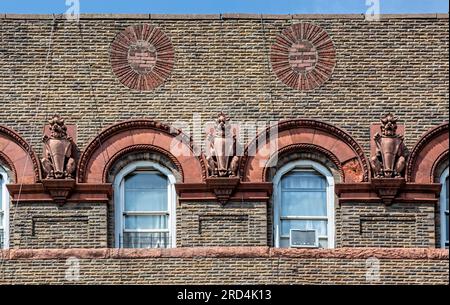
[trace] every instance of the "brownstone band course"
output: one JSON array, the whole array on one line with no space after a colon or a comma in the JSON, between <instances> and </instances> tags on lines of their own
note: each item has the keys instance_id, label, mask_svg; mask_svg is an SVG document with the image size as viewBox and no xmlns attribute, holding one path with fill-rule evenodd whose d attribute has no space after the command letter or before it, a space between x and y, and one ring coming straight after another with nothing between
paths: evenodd
<instances>
[{"instance_id":1,"label":"brownstone band course","mask_svg":"<svg viewBox=\"0 0 450 305\"><path fill-rule=\"evenodd\" d=\"M449 260L449 249L417 248L348 248L326 249L305 249L283 248L257 247L193 247L191 248L157 249L118 249L114 248L94 249L18 249L0 250L1 256L4 260L16 260L65 259L71 257L76 257L82 259L132 259L165 257L182 258L205 257L216 257L220 258L229 257L239 258L278 257L305 258L313 258L322 259L326 258L353 259L366 259L372 257L376 257L380 259L406 259Z\"/></svg>"}]
</instances>

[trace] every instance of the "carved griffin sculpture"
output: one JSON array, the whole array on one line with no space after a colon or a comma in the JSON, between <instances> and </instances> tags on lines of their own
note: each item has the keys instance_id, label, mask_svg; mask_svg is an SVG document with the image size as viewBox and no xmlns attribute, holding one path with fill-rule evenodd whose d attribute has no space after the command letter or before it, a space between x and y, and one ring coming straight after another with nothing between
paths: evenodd
<instances>
[{"instance_id":1,"label":"carved griffin sculpture","mask_svg":"<svg viewBox=\"0 0 450 305\"><path fill-rule=\"evenodd\" d=\"M60 116L56 115L49 121L51 134L50 137L46 135L43 137L44 149L43 151L42 166L46 174L47 174L46 179L72 179L76 168L76 150L72 138L67 135L67 128L63 120Z\"/></svg>"},{"instance_id":2,"label":"carved griffin sculpture","mask_svg":"<svg viewBox=\"0 0 450 305\"><path fill-rule=\"evenodd\" d=\"M207 158L207 163L209 176L214 177L237 177L239 158L236 154L237 143L235 135L231 135L229 120L225 114L221 112L216 120L215 133L214 135L209 135L209 154Z\"/></svg>"},{"instance_id":3,"label":"carved griffin sculpture","mask_svg":"<svg viewBox=\"0 0 450 305\"><path fill-rule=\"evenodd\" d=\"M406 160L408 156L408 151L406 146L403 141L403 136L396 133L397 127L397 119L394 115L389 113L381 119L381 135L378 133L375 134L374 139L376 146L376 155L371 157L370 162L375 178L394 178L403 176L406 164Z\"/></svg>"}]
</instances>

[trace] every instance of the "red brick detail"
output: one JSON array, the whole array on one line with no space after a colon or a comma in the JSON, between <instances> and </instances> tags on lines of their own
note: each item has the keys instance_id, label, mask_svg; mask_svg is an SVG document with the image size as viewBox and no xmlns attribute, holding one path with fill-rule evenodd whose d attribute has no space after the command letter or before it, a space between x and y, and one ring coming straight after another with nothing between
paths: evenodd
<instances>
[{"instance_id":1,"label":"red brick detail","mask_svg":"<svg viewBox=\"0 0 450 305\"><path fill-rule=\"evenodd\" d=\"M202 156L196 156L193 151L198 151L193 145L190 137L186 135L179 130L162 123L150 120L130 120L113 125L103 131L94 139L90 142L82 154L78 166L77 175L78 173L77 181L80 183L106 183L106 174L109 167L119 157L134 150L141 151L146 149L155 151L163 154L174 162L180 169L183 178L183 182L190 183L195 183L202 182L206 177L206 167Z\"/></svg>"},{"instance_id":2,"label":"red brick detail","mask_svg":"<svg viewBox=\"0 0 450 305\"><path fill-rule=\"evenodd\" d=\"M11 129L0 125L0 161L3 161L10 169L14 175L14 181L17 183L32 183L40 180L40 165L37 156L29 144L17 133Z\"/></svg>"},{"instance_id":3,"label":"red brick detail","mask_svg":"<svg viewBox=\"0 0 450 305\"><path fill-rule=\"evenodd\" d=\"M324 259L328 258L347 259L365 259L373 257L381 259L408 259L415 260L419 259L438 260L449 260L449 249L419 248L347 248L325 249L306 249L284 248L254 247L187 247L185 248L161 249L119 249L113 248L91 249L18 249L0 250L0 258L7 260L31 260L54 259L66 259L70 257L76 257L82 259L131 259L154 258L178 258L213 257L222 258L226 257L241 258L264 258L272 257L313 258Z\"/></svg>"},{"instance_id":4,"label":"red brick detail","mask_svg":"<svg viewBox=\"0 0 450 305\"><path fill-rule=\"evenodd\" d=\"M434 171L439 162L448 156L449 146L449 123L446 122L430 130L423 135L411 151L407 167L407 176L406 174L407 181L421 183L434 183Z\"/></svg>"},{"instance_id":5,"label":"red brick detail","mask_svg":"<svg viewBox=\"0 0 450 305\"><path fill-rule=\"evenodd\" d=\"M276 157L281 155L284 151L305 151L318 152L323 154L336 164L341 173L345 182L357 182L368 181L369 177L369 166L366 157L362 148L349 134L335 126L317 120L299 119L286 120L268 128L253 139L246 148L240 164L240 174L243 181L262 182L266 180L266 169L269 161ZM274 141L278 139L277 144L276 151L269 155L265 153L270 151L271 141L273 146ZM277 128L277 139L269 139L270 133L274 134ZM266 139L262 141L265 135Z\"/></svg>"},{"instance_id":6,"label":"red brick detail","mask_svg":"<svg viewBox=\"0 0 450 305\"><path fill-rule=\"evenodd\" d=\"M354 158L342 164L342 170L345 175L346 176L348 181L363 181L363 172L357 158Z\"/></svg>"},{"instance_id":7,"label":"red brick detail","mask_svg":"<svg viewBox=\"0 0 450 305\"><path fill-rule=\"evenodd\" d=\"M158 28L145 23L140 25L129 26L116 36L111 45L110 58L113 72L118 78L121 83L130 88L145 91L149 91L154 89L163 84L170 75L174 64L174 50L170 39Z\"/></svg>"},{"instance_id":8,"label":"red brick detail","mask_svg":"<svg viewBox=\"0 0 450 305\"><path fill-rule=\"evenodd\" d=\"M311 90L320 86L330 78L336 64L336 57L334 45L330 37L324 30L317 26L309 23L300 23L291 26L283 30L281 34L277 37L275 42L271 49L271 59L272 69L277 76L282 82L291 87L298 90Z\"/></svg>"}]
</instances>

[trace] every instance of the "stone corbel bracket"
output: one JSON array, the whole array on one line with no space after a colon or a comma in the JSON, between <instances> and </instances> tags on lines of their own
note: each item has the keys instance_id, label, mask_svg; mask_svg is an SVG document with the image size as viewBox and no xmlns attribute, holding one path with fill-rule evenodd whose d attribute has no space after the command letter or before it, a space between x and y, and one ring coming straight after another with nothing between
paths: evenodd
<instances>
[{"instance_id":1,"label":"stone corbel bracket","mask_svg":"<svg viewBox=\"0 0 450 305\"><path fill-rule=\"evenodd\" d=\"M67 199L71 194L75 187L76 183L74 179L43 179L42 182L45 191L49 193L53 200L56 204L63 205L66 203Z\"/></svg>"},{"instance_id":2,"label":"stone corbel bracket","mask_svg":"<svg viewBox=\"0 0 450 305\"><path fill-rule=\"evenodd\" d=\"M236 177L232 178L215 178L211 177L206 179L207 188L215 194L217 200L220 204L225 205L229 200L236 190L240 182L240 179Z\"/></svg>"},{"instance_id":3,"label":"stone corbel bracket","mask_svg":"<svg viewBox=\"0 0 450 305\"><path fill-rule=\"evenodd\" d=\"M390 178L374 178L370 181L372 182L372 187L382 201L386 205L392 205L393 201L397 196L401 188L403 188L405 184L405 178L397 178L399 179L394 178L388 179Z\"/></svg>"},{"instance_id":4,"label":"stone corbel bracket","mask_svg":"<svg viewBox=\"0 0 450 305\"><path fill-rule=\"evenodd\" d=\"M272 183L268 182L260 182L256 183L250 182L243 182L238 178L224 178L209 177L211 178L206 178L204 183L179 183L175 184L179 202L181 203L188 202L210 202L219 201L222 205L231 201L248 202L268 202L272 192Z\"/></svg>"}]
</instances>

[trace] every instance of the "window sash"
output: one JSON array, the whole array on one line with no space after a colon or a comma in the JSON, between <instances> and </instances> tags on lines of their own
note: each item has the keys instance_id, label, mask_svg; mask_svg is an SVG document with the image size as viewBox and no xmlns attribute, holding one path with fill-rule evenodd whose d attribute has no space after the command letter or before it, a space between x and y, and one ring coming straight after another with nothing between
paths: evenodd
<instances>
[{"instance_id":1,"label":"window sash","mask_svg":"<svg viewBox=\"0 0 450 305\"><path fill-rule=\"evenodd\" d=\"M123 232L130 233L138 233L142 232L153 233L170 233L170 229L123 229Z\"/></svg>"},{"instance_id":2,"label":"window sash","mask_svg":"<svg viewBox=\"0 0 450 305\"><path fill-rule=\"evenodd\" d=\"M116 214L115 219L116 223L115 242L116 247L123 247L123 241L122 239L124 234L149 234L154 235L163 234L164 236L155 239L163 238L166 242L164 242L165 247L176 247L176 232L175 223L176 195L174 186L175 180L174 176L169 171L158 164L148 161L136 161L123 169L115 178L114 183L116 192L115 199ZM166 187L137 188L137 191L146 191L155 192L163 190L167 196L164 200L167 204L160 210L146 210L142 211L139 207L135 210L125 210L125 180L128 175L133 174L138 174L141 173L150 173L164 176L166 181ZM125 223L127 217L140 216L157 216L166 217L167 224L163 226L143 229L134 227L130 228L126 228ZM137 242L133 247L140 247L141 243Z\"/></svg>"},{"instance_id":3,"label":"window sash","mask_svg":"<svg viewBox=\"0 0 450 305\"><path fill-rule=\"evenodd\" d=\"M440 223L441 229L440 227L441 238L440 242L441 248L449 248L449 239L448 230L449 224L448 220L449 214L449 206L448 208L449 202L449 168L447 168L442 174L440 178L441 187L440 202L439 200L440 210Z\"/></svg>"},{"instance_id":4,"label":"window sash","mask_svg":"<svg viewBox=\"0 0 450 305\"><path fill-rule=\"evenodd\" d=\"M154 216L169 216L171 212L167 211L124 211L123 214L123 216L147 216L145 215Z\"/></svg>"},{"instance_id":5,"label":"window sash","mask_svg":"<svg viewBox=\"0 0 450 305\"><path fill-rule=\"evenodd\" d=\"M293 215L291 216L280 216L280 220L328 220L328 217L326 216L301 216Z\"/></svg>"},{"instance_id":6,"label":"window sash","mask_svg":"<svg viewBox=\"0 0 450 305\"><path fill-rule=\"evenodd\" d=\"M326 227L327 237L322 234L318 235L321 246L328 248L334 248L335 239L334 216L335 211L334 200L334 180L331 172L324 166L313 161L307 160L298 160L287 164L279 169L273 180L274 184L274 207L273 211L274 221L273 232L275 247L286 247L286 238L290 238L284 234L287 231L282 232L282 222L288 220L324 221L326 221ZM301 193L325 193L325 200L326 210L325 214L312 216L287 214L283 215L282 210L282 197L287 192L296 193L301 196ZM311 187L305 188L299 188L291 187L285 188L282 182L282 178L291 173L295 173L299 171L305 172L312 171L319 175L325 180L322 184L317 183L321 188L314 188L312 183L308 184L306 181L300 185ZM289 186L294 186L297 184L290 182ZM302 213L301 209L296 212ZM308 179L307 174L304 178Z\"/></svg>"}]
</instances>

